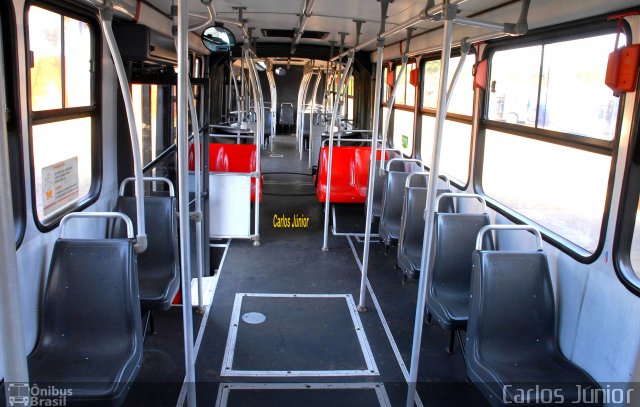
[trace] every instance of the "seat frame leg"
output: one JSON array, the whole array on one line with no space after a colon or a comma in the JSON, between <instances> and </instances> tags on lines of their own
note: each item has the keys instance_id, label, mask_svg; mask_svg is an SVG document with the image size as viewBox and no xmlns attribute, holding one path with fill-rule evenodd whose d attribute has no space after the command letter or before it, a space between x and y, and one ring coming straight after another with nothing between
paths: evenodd
<instances>
[{"instance_id":1,"label":"seat frame leg","mask_svg":"<svg viewBox=\"0 0 640 407\"><path fill-rule=\"evenodd\" d=\"M433 321L433 317L431 313L428 310L426 313L425 323L428 325L431 325Z\"/></svg>"},{"instance_id":2,"label":"seat frame leg","mask_svg":"<svg viewBox=\"0 0 640 407\"><path fill-rule=\"evenodd\" d=\"M456 333L457 338L460 345L461 350L463 358L464 359L466 360L465 345L464 341L464 337L462 335L460 330L457 330Z\"/></svg>"},{"instance_id":3,"label":"seat frame leg","mask_svg":"<svg viewBox=\"0 0 640 407\"><path fill-rule=\"evenodd\" d=\"M155 324L154 315L152 310L148 310L147 313L147 322L145 325L145 335L147 332L152 335L157 335L156 325Z\"/></svg>"},{"instance_id":4,"label":"seat frame leg","mask_svg":"<svg viewBox=\"0 0 640 407\"><path fill-rule=\"evenodd\" d=\"M456 330L451 330L450 333L449 343L446 349L446 352L450 354L451 354L454 352L454 348L456 336Z\"/></svg>"}]
</instances>

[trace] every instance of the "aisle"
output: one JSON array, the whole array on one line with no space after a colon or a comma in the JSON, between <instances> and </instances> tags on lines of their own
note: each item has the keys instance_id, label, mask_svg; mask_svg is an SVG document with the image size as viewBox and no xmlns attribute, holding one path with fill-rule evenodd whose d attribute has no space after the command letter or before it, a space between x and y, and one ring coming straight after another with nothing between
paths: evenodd
<instances>
[{"instance_id":1,"label":"aisle","mask_svg":"<svg viewBox=\"0 0 640 407\"><path fill-rule=\"evenodd\" d=\"M294 137L277 137L276 152L284 157L272 157L263 153L263 172L267 173L261 211L261 245L255 248L250 241L234 240L228 248L197 359L198 405L203 406L403 406L407 387L399 362L407 352L396 349L389 339L390 330L370 299L368 312L358 313L356 309L360 284L360 272L351 247L344 237L329 237L329 252L321 252L323 211L313 192L312 178L305 174L306 163L298 161ZM388 326L412 329L416 285L410 285L395 293L397 305L406 305L406 313ZM376 274L389 275L385 269L375 270L378 253L374 250L371 278L377 286ZM435 328L434 333L446 342L447 334ZM458 362L455 374L463 381ZM309 219L302 223L294 224L294 219ZM379 303L387 303L390 299L381 299ZM460 358L456 355L445 355L449 358Z\"/></svg>"}]
</instances>

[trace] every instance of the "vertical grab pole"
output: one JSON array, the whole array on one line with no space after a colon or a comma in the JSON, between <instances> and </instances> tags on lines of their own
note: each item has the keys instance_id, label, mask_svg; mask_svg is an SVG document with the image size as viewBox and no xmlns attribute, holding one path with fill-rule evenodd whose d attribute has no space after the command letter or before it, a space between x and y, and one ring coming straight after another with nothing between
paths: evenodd
<instances>
[{"instance_id":1,"label":"vertical grab pole","mask_svg":"<svg viewBox=\"0 0 640 407\"><path fill-rule=\"evenodd\" d=\"M443 14L444 19L443 34L443 44L441 56L440 79L438 94L438 105L434 135L434 142L431 163L431 167L425 214L425 231L422 250L423 255L421 261L420 274L414 331L408 384L407 407L414 407L420 350L425 309L426 295L427 275L432 266L432 241L434 226L434 215L436 207L437 187L439 174L440 156L443 129L446 116L448 71L449 67L452 41L453 23L457 7L449 5L449 0L445 0Z\"/></svg>"},{"instance_id":2,"label":"vertical grab pole","mask_svg":"<svg viewBox=\"0 0 640 407\"><path fill-rule=\"evenodd\" d=\"M375 85L373 117L373 125L369 174L366 207L366 214L365 237L361 276L360 292L359 297L358 312L366 312L365 299L371 236L372 208L375 181L375 166L377 146L377 141L379 129L379 120L381 97L382 70L384 46L385 41L379 34L377 42L377 59ZM385 31L385 26L389 0L381 0L381 21L380 34Z\"/></svg>"},{"instance_id":3,"label":"vertical grab pole","mask_svg":"<svg viewBox=\"0 0 640 407\"><path fill-rule=\"evenodd\" d=\"M259 226L260 198L261 188L260 184L261 172L261 145L264 134L264 121L263 98L255 63L250 51L246 49L245 53L247 61L247 66L249 73L249 79L253 92L254 103L256 112L256 129L255 139L256 151L256 188L254 204L255 204L254 217L254 246L260 246L259 233Z\"/></svg>"},{"instance_id":4,"label":"vertical grab pole","mask_svg":"<svg viewBox=\"0 0 640 407\"><path fill-rule=\"evenodd\" d=\"M311 105L310 120L309 144L308 163L308 169L311 169L312 165L311 161L312 157L312 150L313 142L312 144L313 136L313 126L314 128L313 116L315 111L317 94L322 75L322 71L318 70L315 85L314 83L313 97Z\"/></svg>"},{"instance_id":5,"label":"vertical grab pole","mask_svg":"<svg viewBox=\"0 0 640 407\"><path fill-rule=\"evenodd\" d=\"M304 147L304 132L305 118L306 102L308 87L314 75L313 71L308 73L306 81L304 81L301 90L301 98L299 104L298 119L299 117L297 129L299 136L299 160L301 161L303 157Z\"/></svg>"},{"instance_id":6,"label":"vertical grab pole","mask_svg":"<svg viewBox=\"0 0 640 407\"><path fill-rule=\"evenodd\" d=\"M271 113L270 111L271 119L271 129L270 142L269 144L270 148L270 152L273 152L273 145L275 137L276 127L276 122L277 102L277 91L271 63L269 63L267 71L266 70L268 81L269 81L271 101Z\"/></svg>"},{"instance_id":7,"label":"vertical grab pole","mask_svg":"<svg viewBox=\"0 0 640 407\"><path fill-rule=\"evenodd\" d=\"M177 105L178 154L177 158L178 164L178 178L179 196L178 200L180 237L180 253L183 312L183 325L185 364L185 381L187 393L187 406L196 407L195 366L193 332L191 288L190 235L189 193L188 184L188 119L187 115L189 87L188 68L188 0L177 0L177 50L178 60Z\"/></svg>"},{"instance_id":8,"label":"vertical grab pole","mask_svg":"<svg viewBox=\"0 0 640 407\"><path fill-rule=\"evenodd\" d=\"M299 92L298 100L297 123L296 131L297 135L299 155L299 160L302 160L302 156L304 147L303 138L304 140L304 113L306 102L307 89L313 75L313 72L309 72L304 75Z\"/></svg>"},{"instance_id":9,"label":"vertical grab pole","mask_svg":"<svg viewBox=\"0 0 640 407\"><path fill-rule=\"evenodd\" d=\"M195 198L195 213L193 217L196 225L196 257L197 263L196 268L196 272L198 287L198 306L197 310L199 314L204 314L203 299L203 284L204 262L204 239L202 201L202 173L203 169L202 162L202 156L200 128L194 101L193 89L190 85L188 88L188 105L191 116L192 129L194 140L194 159L195 157L194 170Z\"/></svg>"},{"instance_id":10,"label":"vertical grab pole","mask_svg":"<svg viewBox=\"0 0 640 407\"><path fill-rule=\"evenodd\" d=\"M204 241L203 229L202 192L202 153L200 137L200 127L194 100L193 89L189 80L188 85L188 110L190 114L192 131L194 139L194 184L195 204L194 213L191 217L194 221L196 225L196 272L198 295L198 304L197 311L200 315L204 314L203 297ZM174 44L177 51L177 40L174 36Z\"/></svg>"},{"instance_id":11,"label":"vertical grab pole","mask_svg":"<svg viewBox=\"0 0 640 407\"><path fill-rule=\"evenodd\" d=\"M333 145L337 112L336 107L332 111L329 133L328 158L327 173L327 184L325 198L324 235L322 251L329 251L328 243L330 202L331 185ZM335 97L334 107L338 105L342 93L342 89L345 83L346 75L340 78L337 91ZM352 64L356 52L352 49L349 53L345 72L349 70Z\"/></svg>"},{"instance_id":12,"label":"vertical grab pole","mask_svg":"<svg viewBox=\"0 0 640 407\"><path fill-rule=\"evenodd\" d=\"M3 254L0 258L0 352L2 356L5 387L4 385L5 397L9 402L8 384L14 383L27 384L29 380L22 316L20 291L15 240L14 222L9 165L8 134L6 123L6 108L5 81L4 64L0 63L0 209L0 246ZM0 62L4 54L1 39L0 39Z\"/></svg>"},{"instance_id":13,"label":"vertical grab pole","mask_svg":"<svg viewBox=\"0 0 640 407\"><path fill-rule=\"evenodd\" d=\"M241 126L242 121L241 116L241 112L240 114L242 107L241 98L242 98L239 90L237 81L233 67L233 61L230 61L230 72L234 87L236 98L236 109L238 112L238 125Z\"/></svg>"},{"instance_id":14,"label":"vertical grab pole","mask_svg":"<svg viewBox=\"0 0 640 407\"><path fill-rule=\"evenodd\" d=\"M145 251L147 247L147 238L145 230L144 194L143 175L139 142L134 114L131 94L126 73L111 26L113 15L110 1L108 0L100 10L100 18L102 30L113 60L125 107L132 146L134 173L136 180L135 184L136 214L138 220L136 242L134 246L136 253L141 253Z\"/></svg>"}]
</instances>

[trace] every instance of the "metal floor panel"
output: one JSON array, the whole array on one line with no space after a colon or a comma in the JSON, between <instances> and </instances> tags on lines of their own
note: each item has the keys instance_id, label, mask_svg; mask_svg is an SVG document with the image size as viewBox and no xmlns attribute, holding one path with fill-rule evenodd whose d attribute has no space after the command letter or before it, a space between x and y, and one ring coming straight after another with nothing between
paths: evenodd
<instances>
[{"instance_id":1,"label":"metal floor panel","mask_svg":"<svg viewBox=\"0 0 640 407\"><path fill-rule=\"evenodd\" d=\"M261 294L237 293L235 299L221 376L266 377L362 376L377 375L378 371L351 294ZM247 313L260 313L266 317L265 322L254 324L247 323L241 317Z\"/></svg>"}]
</instances>

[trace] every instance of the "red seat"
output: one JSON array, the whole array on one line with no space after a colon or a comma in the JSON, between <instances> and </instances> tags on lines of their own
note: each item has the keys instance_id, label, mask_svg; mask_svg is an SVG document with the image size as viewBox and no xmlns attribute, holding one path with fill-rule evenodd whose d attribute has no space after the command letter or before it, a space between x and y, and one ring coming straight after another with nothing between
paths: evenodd
<instances>
[{"instance_id":1,"label":"red seat","mask_svg":"<svg viewBox=\"0 0 640 407\"><path fill-rule=\"evenodd\" d=\"M223 172L246 173L251 173L256 171L256 146L252 144L219 144L214 143L209 144L210 162L210 172ZM189 171L193 171L195 167L195 160L193 143L189 149L189 158L188 163L189 167ZM251 189L251 201L255 202L255 191L256 185L255 180L252 180ZM263 180L261 176L261 181L260 202L262 199L262 190Z\"/></svg>"},{"instance_id":2,"label":"red seat","mask_svg":"<svg viewBox=\"0 0 640 407\"><path fill-rule=\"evenodd\" d=\"M333 147L333 158L330 201L333 203L364 203L366 200L369 176L369 167L371 150L370 147ZM328 147L322 147L320 154L320 159L316 195L319 202L325 202L326 198ZM381 151L377 151L377 158L379 159Z\"/></svg>"}]
</instances>

